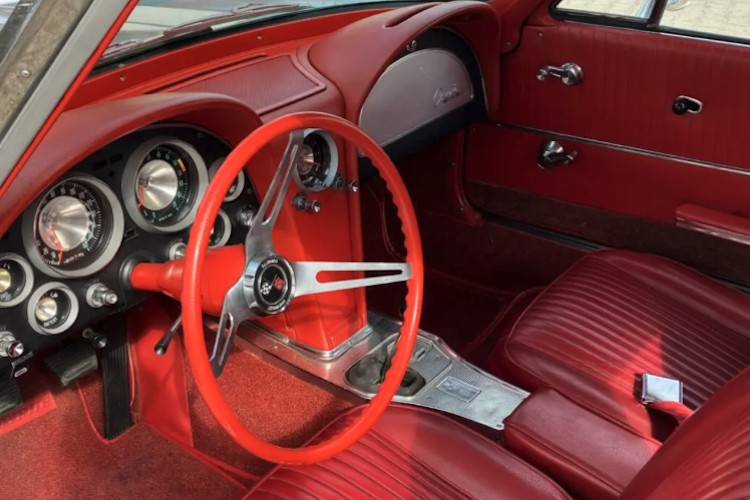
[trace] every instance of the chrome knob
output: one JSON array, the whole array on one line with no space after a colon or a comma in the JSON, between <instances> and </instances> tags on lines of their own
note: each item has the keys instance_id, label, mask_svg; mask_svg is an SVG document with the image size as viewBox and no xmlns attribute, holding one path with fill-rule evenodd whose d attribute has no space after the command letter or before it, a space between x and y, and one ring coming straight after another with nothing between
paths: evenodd
<instances>
[{"instance_id":1,"label":"chrome knob","mask_svg":"<svg viewBox=\"0 0 750 500\"><path fill-rule=\"evenodd\" d=\"M0 333L0 357L15 359L23 355L25 351L24 345L20 342L16 340L12 333L5 331Z\"/></svg>"},{"instance_id":2,"label":"chrome knob","mask_svg":"<svg viewBox=\"0 0 750 500\"><path fill-rule=\"evenodd\" d=\"M181 241L178 241L171 244L168 249L168 256L169 260L174 260L184 258L186 252L187 244Z\"/></svg>"},{"instance_id":3,"label":"chrome knob","mask_svg":"<svg viewBox=\"0 0 750 500\"><path fill-rule=\"evenodd\" d=\"M241 208L237 214L237 220L239 224L245 227L251 227L252 223L256 216L256 213L254 209L250 207Z\"/></svg>"},{"instance_id":4,"label":"chrome knob","mask_svg":"<svg viewBox=\"0 0 750 500\"><path fill-rule=\"evenodd\" d=\"M112 290L102 283L96 283L88 288L86 295L87 304L94 308L100 308L104 306L111 306L116 304L119 299L118 295Z\"/></svg>"},{"instance_id":5,"label":"chrome knob","mask_svg":"<svg viewBox=\"0 0 750 500\"><path fill-rule=\"evenodd\" d=\"M294 196L293 205L297 210L302 211L306 211L315 214L319 213L322 209L321 203L317 200L310 200L305 193L301 192Z\"/></svg>"},{"instance_id":6,"label":"chrome knob","mask_svg":"<svg viewBox=\"0 0 750 500\"><path fill-rule=\"evenodd\" d=\"M46 323L56 317L58 313L58 301L49 296L44 296L38 300L33 311L38 322L42 323Z\"/></svg>"}]
</instances>

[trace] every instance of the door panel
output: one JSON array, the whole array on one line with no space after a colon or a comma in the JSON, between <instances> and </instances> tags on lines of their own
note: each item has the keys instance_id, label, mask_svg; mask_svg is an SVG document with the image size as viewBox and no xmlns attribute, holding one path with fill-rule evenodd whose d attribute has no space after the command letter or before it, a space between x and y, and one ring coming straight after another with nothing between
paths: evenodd
<instances>
[{"instance_id":1,"label":"door panel","mask_svg":"<svg viewBox=\"0 0 750 500\"><path fill-rule=\"evenodd\" d=\"M502 58L502 103L498 117L500 122L547 130L710 162L750 168L747 146L750 142L750 84L750 47L635 30L552 20L553 26L525 26L519 50ZM579 64L585 73L583 83L577 86L567 86L557 79L538 80L535 73L546 65L559 65L569 61ZM673 102L682 94L703 101L703 111L697 115L672 113Z\"/></svg>"},{"instance_id":2,"label":"door panel","mask_svg":"<svg viewBox=\"0 0 750 500\"><path fill-rule=\"evenodd\" d=\"M745 254L748 248L735 242L722 242L722 252L713 248L717 237L688 237L703 228L701 224L678 223L678 208L695 205L724 221L727 216L750 216L750 84L750 46L680 36L552 19L547 0L523 27L519 47L501 57L501 106L490 123L474 126L467 137L466 171L467 190L472 203L488 212L537 225L607 245L621 246L663 254L708 270L748 281L744 267L728 270L726 258ZM544 171L537 166L537 154L543 142L554 140L579 154L571 164ZM571 211L564 217L525 217L502 200L512 192L522 196L525 202ZM538 70L548 65L560 66L568 61L579 64L585 73L581 85L566 85L558 78L537 79ZM679 96L688 96L703 102L700 114L675 114L673 104ZM570 214L579 214L600 225L612 221L606 232L584 220L573 220ZM682 249L674 245L677 240L687 243ZM723 259L723 267L710 265Z\"/></svg>"}]
</instances>

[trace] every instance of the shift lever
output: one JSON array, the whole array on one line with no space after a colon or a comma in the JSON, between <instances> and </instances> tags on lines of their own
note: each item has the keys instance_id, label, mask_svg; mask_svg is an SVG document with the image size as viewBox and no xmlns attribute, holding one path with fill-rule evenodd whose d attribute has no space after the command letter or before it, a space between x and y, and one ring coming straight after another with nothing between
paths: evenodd
<instances>
[{"instance_id":1,"label":"shift lever","mask_svg":"<svg viewBox=\"0 0 750 500\"><path fill-rule=\"evenodd\" d=\"M177 318L155 346L154 351L157 355L162 356L166 353L169 346L176 332L181 328L182 318L180 314Z\"/></svg>"}]
</instances>

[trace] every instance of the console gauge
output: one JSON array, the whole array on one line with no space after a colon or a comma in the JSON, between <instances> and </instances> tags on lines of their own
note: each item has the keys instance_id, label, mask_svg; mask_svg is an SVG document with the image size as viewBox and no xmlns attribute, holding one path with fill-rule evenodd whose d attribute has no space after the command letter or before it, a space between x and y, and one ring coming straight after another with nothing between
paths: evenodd
<instances>
[{"instance_id":1,"label":"console gauge","mask_svg":"<svg viewBox=\"0 0 750 500\"><path fill-rule=\"evenodd\" d=\"M228 190L224 199L225 202L230 202L235 200L240 197L247 183L247 179L244 170L242 170L237 177ZM222 156L213 162L209 170L209 177L212 179L226 158Z\"/></svg>"},{"instance_id":2,"label":"console gauge","mask_svg":"<svg viewBox=\"0 0 750 500\"><path fill-rule=\"evenodd\" d=\"M150 232L175 232L186 228L193 222L199 203L206 189L208 178L205 163L196 149L186 142L167 138L155 138L141 145L130 157L125 168L122 183L122 193L128 213L137 225Z\"/></svg>"},{"instance_id":3,"label":"console gauge","mask_svg":"<svg viewBox=\"0 0 750 500\"><path fill-rule=\"evenodd\" d=\"M43 285L33 292L30 298L27 311L27 319L32 328L39 333L45 335L54 335L62 333L72 326L78 317L79 305L77 298L70 288L65 284L57 282L51 282Z\"/></svg>"},{"instance_id":4,"label":"console gauge","mask_svg":"<svg viewBox=\"0 0 750 500\"><path fill-rule=\"evenodd\" d=\"M19 255L11 253L0 254L0 308L7 308L12 307L20 303L27 298L31 291L34 282L32 269L28 262Z\"/></svg>"},{"instance_id":5,"label":"console gauge","mask_svg":"<svg viewBox=\"0 0 750 500\"><path fill-rule=\"evenodd\" d=\"M98 179L88 176L80 176L66 179L56 185L41 198L33 212L27 212L24 219L23 236L26 249L30 259L42 272L51 276L70 277L80 277L92 274L100 270L109 263L116 253L122 241L124 229L122 210L116 197L110 188Z\"/></svg>"},{"instance_id":6,"label":"console gauge","mask_svg":"<svg viewBox=\"0 0 750 500\"><path fill-rule=\"evenodd\" d=\"M209 238L209 248L218 248L226 245L231 235L232 226L229 217L223 210L219 210Z\"/></svg>"},{"instance_id":7,"label":"console gauge","mask_svg":"<svg viewBox=\"0 0 750 500\"><path fill-rule=\"evenodd\" d=\"M333 184L338 168L338 152L336 144L332 137L327 133L316 129L305 130L305 137L299 153L297 165L293 173L299 187L308 191L317 192L325 190Z\"/></svg>"}]
</instances>

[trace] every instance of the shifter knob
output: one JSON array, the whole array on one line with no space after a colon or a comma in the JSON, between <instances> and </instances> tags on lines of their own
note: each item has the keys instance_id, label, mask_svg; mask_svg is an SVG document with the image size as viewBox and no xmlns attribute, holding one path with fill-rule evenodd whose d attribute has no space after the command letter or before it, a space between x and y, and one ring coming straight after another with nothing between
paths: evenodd
<instances>
[{"instance_id":1,"label":"shifter knob","mask_svg":"<svg viewBox=\"0 0 750 500\"><path fill-rule=\"evenodd\" d=\"M0 333L0 357L2 357L14 359L22 356L25 350L24 345L20 342L16 340L12 333L5 331Z\"/></svg>"}]
</instances>

